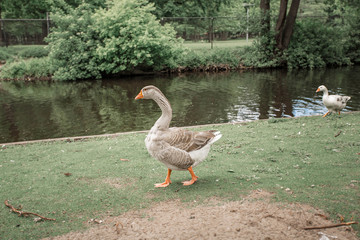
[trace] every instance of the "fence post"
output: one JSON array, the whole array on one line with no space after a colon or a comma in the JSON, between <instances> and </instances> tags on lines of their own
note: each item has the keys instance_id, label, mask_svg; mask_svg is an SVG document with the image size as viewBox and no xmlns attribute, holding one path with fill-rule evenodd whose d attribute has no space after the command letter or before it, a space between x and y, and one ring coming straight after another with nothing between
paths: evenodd
<instances>
[{"instance_id":1,"label":"fence post","mask_svg":"<svg viewBox=\"0 0 360 240\"><path fill-rule=\"evenodd\" d=\"M214 18L211 18L211 34L210 32L211 40L211 49L213 49L213 45L214 35Z\"/></svg>"},{"instance_id":2,"label":"fence post","mask_svg":"<svg viewBox=\"0 0 360 240\"><path fill-rule=\"evenodd\" d=\"M0 46L4 45L3 44L3 38L4 40L3 35L3 23L2 19L0 19L1 23L0 28Z\"/></svg>"},{"instance_id":3,"label":"fence post","mask_svg":"<svg viewBox=\"0 0 360 240\"><path fill-rule=\"evenodd\" d=\"M50 30L50 19L49 12L46 12L47 27L47 34L48 36L50 32L49 28Z\"/></svg>"},{"instance_id":4,"label":"fence post","mask_svg":"<svg viewBox=\"0 0 360 240\"><path fill-rule=\"evenodd\" d=\"M7 48L9 44L8 41L5 30L4 29L4 23L3 19L0 19L1 23L1 31L0 29L1 39L2 40L1 43L4 44Z\"/></svg>"},{"instance_id":5,"label":"fence post","mask_svg":"<svg viewBox=\"0 0 360 240\"><path fill-rule=\"evenodd\" d=\"M249 32L248 34L249 30L249 7L254 6L254 4L252 4L244 3L243 6L246 10L247 18L247 23L246 36L246 40L248 43Z\"/></svg>"}]
</instances>

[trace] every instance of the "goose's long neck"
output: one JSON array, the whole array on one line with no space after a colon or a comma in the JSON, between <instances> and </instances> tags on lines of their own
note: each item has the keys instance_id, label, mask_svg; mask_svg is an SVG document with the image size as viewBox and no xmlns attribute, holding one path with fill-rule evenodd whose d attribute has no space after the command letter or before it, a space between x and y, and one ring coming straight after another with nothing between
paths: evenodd
<instances>
[{"instance_id":1,"label":"goose's long neck","mask_svg":"<svg viewBox=\"0 0 360 240\"><path fill-rule=\"evenodd\" d=\"M164 129L168 129L169 128L172 117L172 109L170 103L166 97L162 94L157 94L153 99L158 105L162 111L162 114L155 124L156 125L160 128Z\"/></svg>"},{"instance_id":2,"label":"goose's long neck","mask_svg":"<svg viewBox=\"0 0 360 240\"><path fill-rule=\"evenodd\" d=\"M325 88L323 91L323 98L324 98L328 97L329 93L328 95L328 89Z\"/></svg>"}]
</instances>

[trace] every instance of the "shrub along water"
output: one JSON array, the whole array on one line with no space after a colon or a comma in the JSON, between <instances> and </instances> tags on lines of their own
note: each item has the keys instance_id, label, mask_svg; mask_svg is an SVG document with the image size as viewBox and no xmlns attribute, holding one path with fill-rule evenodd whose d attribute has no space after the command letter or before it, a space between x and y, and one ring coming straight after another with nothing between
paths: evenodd
<instances>
[{"instance_id":1,"label":"shrub along water","mask_svg":"<svg viewBox=\"0 0 360 240\"><path fill-rule=\"evenodd\" d=\"M26 60L22 59L21 60L8 63L2 67L1 72L1 78L5 80L25 80L42 79L46 80L50 79L53 74L54 74L54 70L53 66L50 62L49 57L44 57L40 58L31 58Z\"/></svg>"},{"instance_id":2,"label":"shrub along water","mask_svg":"<svg viewBox=\"0 0 360 240\"><path fill-rule=\"evenodd\" d=\"M181 41L175 37L175 31L170 26L162 26L152 13L154 9L153 5L144 0L125 0L123 1L107 1L108 7L94 11L90 5L85 3L67 13L58 12L52 17L56 27L54 27L48 39L50 50L49 56L55 65L56 70L54 74L54 79L67 80L71 80L93 78L100 78L107 74L117 74L126 71L132 71L137 69L144 70L157 70L167 67L175 67L177 58L181 55L182 51Z\"/></svg>"},{"instance_id":3,"label":"shrub along water","mask_svg":"<svg viewBox=\"0 0 360 240\"><path fill-rule=\"evenodd\" d=\"M139 71L221 71L242 68L272 68L276 67L295 68L309 68L350 65L359 62L358 38L354 37L358 35L359 22L349 20L359 19L354 16L349 17L347 27L337 24L324 24L318 19L299 20L295 26L293 35L288 49L282 52L277 50L275 40L275 33L271 31L258 38L251 47L215 49L205 51L193 50L185 47L180 39L176 39L174 29L168 25L162 26L152 13L155 7L146 0L116 0L107 2L107 8L94 9L91 5L84 3L74 9L57 9L52 17L55 24L48 38L49 45L47 49L37 48L25 49L18 53L16 58L11 57L11 53L0 49L0 60L9 60L0 73L0 79L35 77L46 77L50 75L53 79L64 80L91 79ZM48 64L42 65L44 60L35 59L43 57L48 54ZM22 58L35 57L25 61L34 63L25 63ZM35 69L29 69L30 64Z\"/></svg>"},{"instance_id":4,"label":"shrub along water","mask_svg":"<svg viewBox=\"0 0 360 240\"><path fill-rule=\"evenodd\" d=\"M338 27L329 27L320 22L311 20L304 20L297 23L294 34L290 43L289 47L285 52L284 58L288 68L310 68L330 66L335 66L350 65L351 63L350 58L346 56L344 45L341 42L343 31Z\"/></svg>"},{"instance_id":5,"label":"shrub along water","mask_svg":"<svg viewBox=\"0 0 360 240\"><path fill-rule=\"evenodd\" d=\"M46 46L40 45L21 45L19 46L15 45L17 46L1 47L0 50L0 60L3 61L13 61L19 59L26 58L24 59L31 58L37 58L44 57L48 56L49 52L49 50Z\"/></svg>"}]
</instances>

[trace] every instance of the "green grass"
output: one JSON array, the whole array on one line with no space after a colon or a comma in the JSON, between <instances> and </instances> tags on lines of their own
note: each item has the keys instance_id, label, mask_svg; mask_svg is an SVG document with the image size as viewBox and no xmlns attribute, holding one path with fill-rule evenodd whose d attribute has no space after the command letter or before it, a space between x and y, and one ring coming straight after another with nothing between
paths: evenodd
<instances>
[{"instance_id":1,"label":"green grass","mask_svg":"<svg viewBox=\"0 0 360 240\"><path fill-rule=\"evenodd\" d=\"M11 57L15 56L20 52L24 50L29 48L31 46L23 45L13 45L15 46L1 47L0 48L0 60L5 60L9 58L11 55ZM8 57L5 57L6 56Z\"/></svg>"},{"instance_id":2,"label":"green grass","mask_svg":"<svg viewBox=\"0 0 360 240\"><path fill-rule=\"evenodd\" d=\"M194 169L199 178L198 182L191 186L184 187L180 182L191 178L189 173L175 171L172 175L172 184L164 189L155 189L153 184L163 181L166 175L166 168L159 162L150 157L144 145L145 133L127 134L112 138L99 138L73 142L57 142L2 146L0 153L0 194L2 202L7 199L16 207L21 204L24 211L34 212L50 218L56 218L56 222L48 221L35 223L31 218L19 217L13 213L2 203L0 210L0 239L38 239L85 228L91 218L101 218L111 215L118 215L129 210L149 207L156 202L177 199L202 202L210 197L215 196L225 201L238 200L255 188L275 192L274 201L305 203L323 209L334 219L338 219L337 214L344 216L346 221L352 219L359 222L360 206L359 202L360 164L360 113L351 113L323 118L319 116L290 119L274 119L251 122L244 124L229 124L214 126L203 126L194 129L219 129L223 135L222 139L215 143L206 161ZM64 173L72 173L68 178ZM355 230L359 230L359 226L354 225Z\"/></svg>"},{"instance_id":3,"label":"green grass","mask_svg":"<svg viewBox=\"0 0 360 240\"><path fill-rule=\"evenodd\" d=\"M213 44L213 48L237 48L251 45L254 39L249 39L249 41L246 41L246 39L242 39L240 40L234 40L218 41L214 41ZM197 42L187 41L183 44L193 50L198 50L211 49L211 43L207 41L199 41Z\"/></svg>"},{"instance_id":4,"label":"green grass","mask_svg":"<svg viewBox=\"0 0 360 240\"><path fill-rule=\"evenodd\" d=\"M19 58L43 57L48 55L48 50L44 47L47 45L13 45L15 46L1 47L0 48L0 60L11 60Z\"/></svg>"}]
</instances>

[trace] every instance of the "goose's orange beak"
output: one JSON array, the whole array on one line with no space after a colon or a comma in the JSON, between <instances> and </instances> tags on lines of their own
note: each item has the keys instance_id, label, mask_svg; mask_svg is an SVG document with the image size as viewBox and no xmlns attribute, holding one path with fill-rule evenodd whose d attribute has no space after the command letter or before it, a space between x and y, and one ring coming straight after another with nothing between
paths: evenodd
<instances>
[{"instance_id":1,"label":"goose's orange beak","mask_svg":"<svg viewBox=\"0 0 360 240\"><path fill-rule=\"evenodd\" d=\"M320 88L319 88L315 91L318 92L320 91Z\"/></svg>"},{"instance_id":2,"label":"goose's orange beak","mask_svg":"<svg viewBox=\"0 0 360 240\"><path fill-rule=\"evenodd\" d=\"M139 94L135 97L135 100L140 99L142 99L144 97L142 93L142 89Z\"/></svg>"}]
</instances>

